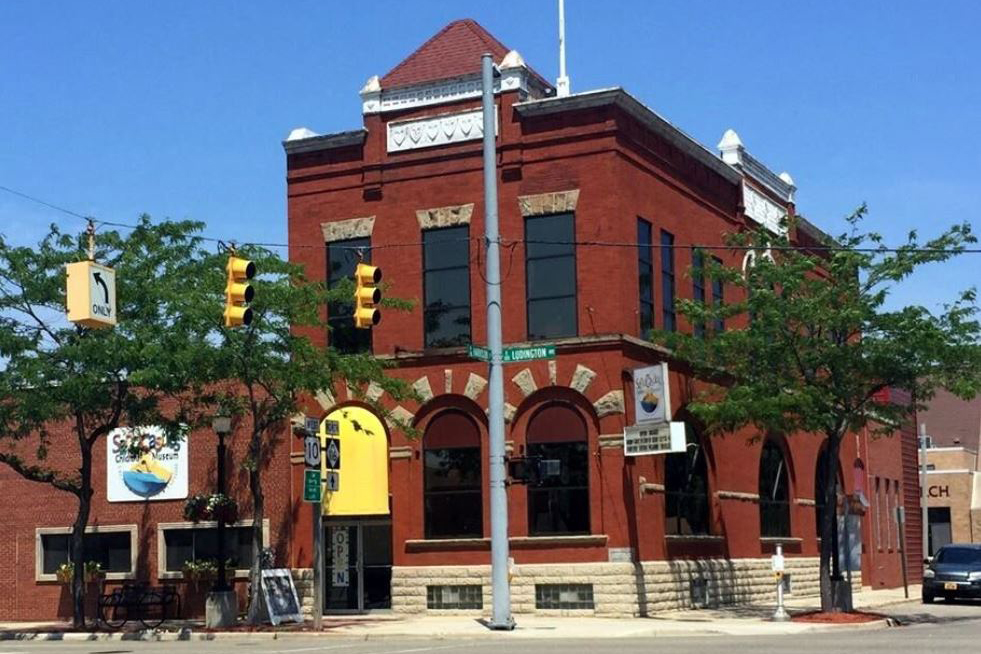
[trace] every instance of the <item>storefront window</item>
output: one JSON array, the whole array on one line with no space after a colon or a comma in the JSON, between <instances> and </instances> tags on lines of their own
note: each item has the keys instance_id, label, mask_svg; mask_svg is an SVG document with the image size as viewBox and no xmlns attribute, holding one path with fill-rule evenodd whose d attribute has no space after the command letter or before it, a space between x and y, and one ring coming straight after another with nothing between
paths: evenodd
<instances>
[{"instance_id":1,"label":"storefront window","mask_svg":"<svg viewBox=\"0 0 981 654\"><path fill-rule=\"evenodd\" d=\"M482 467L480 432L475 422L463 412L450 410L442 413L431 420L426 430L423 443L424 457L424 513L425 537L429 539L483 537Z\"/></svg>"},{"instance_id":2,"label":"storefront window","mask_svg":"<svg viewBox=\"0 0 981 654\"><path fill-rule=\"evenodd\" d=\"M705 453L700 439L691 425L686 425L686 452L669 454L665 458L665 496L666 518L665 533L669 535L705 535L710 533L709 516L709 494L708 471Z\"/></svg>"},{"instance_id":3,"label":"storefront window","mask_svg":"<svg viewBox=\"0 0 981 654\"><path fill-rule=\"evenodd\" d=\"M786 463L780 447L771 440L767 440L762 449L759 472L759 485L760 533L762 537L789 537L791 533L790 522L790 503L789 480Z\"/></svg>"},{"instance_id":4,"label":"storefront window","mask_svg":"<svg viewBox=\"0 0 981 654\"><path fill-rule=\"evenodd\" d=\"M588 454L588 434L585 422L573 408L555 403L540 410L529 422L526 451L529 457L537 457L558 463L551 465L554 473L544 477L540 486L528 487L528 508L529 534L534 535L590 534L590 520Z\"/></svg>"}]
</instances>

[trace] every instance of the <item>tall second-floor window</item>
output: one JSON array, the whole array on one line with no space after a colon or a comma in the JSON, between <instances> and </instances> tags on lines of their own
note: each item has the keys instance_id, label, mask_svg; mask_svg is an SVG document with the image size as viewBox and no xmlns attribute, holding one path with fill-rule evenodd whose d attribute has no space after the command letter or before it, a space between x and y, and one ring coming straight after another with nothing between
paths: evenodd
<instances>
[{"instance_id":1,"label":"tall second-floor window","mask_svg":"<svg viewBox=\"0 0 981 654\"><path fill-rule=\"evenodd\" d=\"M353 278L360 250L364 262L371 262L370 238L358 238L332 242L327 244L327 274L328 288L333 289L349 284L352 295L350 300L335 300L328 304L329 343L337 350L345 353L366 352L371 350L371 329L357 329L354 325Z\"/></svg>"},{"instance_id":2,"label":"tall second-floor window","mask_svg":"<svg viewBox=\"0 0 981 654\"><path fill-rule=\"evenodd\" d=\"M704 252L696 248L692 252L693 300L698 303L704 304L706 299L705 288L705 263ZM704 321L700 321L695 323L693 327L695 336L704 337L706 326Z\"/></svg>"},{"instance_id":3,"label":"tall second-floor window","mask_svg":"<svg viewBox=\"0 0 981 654\"><path fill-rule=\"evenodd\" d=\"M676 331L675 294L674 238L671 233L661 230L661 266L662 288L663 328L667 331Z\"/></svg>"},{"instance_id":4,"label":"tall second-floor window","mask_svg":"<svg viewBox=\"0 0 981 654\"><path fill-rule=\"evenodd\" d=\"M532 340L577 335L576 296L576 275L574 215L570 213L531 217L525 221L527 312L528 338Z\"/></svg>"},{"instance_id":5,"label":"tall second-floor window","mask_svg":"<svg viewBox=\"0 0 981 654\"><path fill-rule=\"evenodd\" d=\"M469 252L469 225L458 226L424 231L423 237L424 294L425 298L424 317L425 347L445 347L463 345L471 342L471 318Z\"/></svg>"},{"instance_id":6,"label":"tall second-floor window","mask_svg":"<svg viewBox=\"0 0 981 654\"><path fill-rule=\"evenodd\" d=\"M639 308L640 336L645 339L650 337L650 333L654 326L654 278L653 255L653 231L650 223L642 219L638 219L637 224Z\"/></svg>"},{"instance_id":7,"label":"tall second-floor window","mask_svg":"<svg viewBox=\"0 0 981 654\"><path fill-rule=\"evenodd\" d=\"M717 309L721 307L724 302L724 283L722 279L716 278L711 279L712 295L712 300L713 306ZM725 330L725 318L720 316L715 319L713 327L715 332L719 333ZM720 258L713 257L713 262L715 266L721 268L723 264Z\"/></svg>"}]
</instances>

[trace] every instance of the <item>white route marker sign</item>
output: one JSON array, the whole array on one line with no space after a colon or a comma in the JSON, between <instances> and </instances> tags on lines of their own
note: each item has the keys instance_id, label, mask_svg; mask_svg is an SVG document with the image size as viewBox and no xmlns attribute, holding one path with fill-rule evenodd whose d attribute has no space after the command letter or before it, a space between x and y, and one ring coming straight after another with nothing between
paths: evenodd
<instances>
[{"instance_id":1,"label":"white route marker sign","mask_svg":"<svg viewBox=\"0 0 981 654\"><path fill-rule=\"evenodd\" d=\"M67 305L69 321L89 328L103 328L112 327L117 324L117 314L115 286L115 274L114 269L89 261L67 264Z\"/></svg>"}]
</instances>

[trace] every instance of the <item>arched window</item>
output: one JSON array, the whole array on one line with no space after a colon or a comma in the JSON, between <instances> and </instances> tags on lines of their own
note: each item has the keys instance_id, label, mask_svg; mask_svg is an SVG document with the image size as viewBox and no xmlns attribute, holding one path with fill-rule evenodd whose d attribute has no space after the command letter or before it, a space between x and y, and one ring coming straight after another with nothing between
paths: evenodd
<instances>
[{"instance_id":1,"label":"arched window","mask_svg":"<svg viewBox=\"0 0 981 654\"><path fill-rule=\"evenodd\" d=\"M825 498L826 480L830 463L829 459L827 442L821 448L817 459L815 475L815 499L816 536L819 540L821 537L821 526L825 509ZM835 468L837 469L836 480L837 485L836 494L843 492L844 482L840 466L836 461ZM833 522L833 531L837 530L837 524Z\"/></svg>"},{"instance_id":2,"label":"arched window","mask_svg":"<svg viewBox=\"0 0 981 654\"><path fill-rule=\"evenodd\" d=\"M527 457L539 457L548 463L542 467L548 472L543 478L541 486L528 486L528 521L530 535L590 534L588 434L585 422L575 410L568 406L553 404L542 409L529 420L526 441Z\"/></svg>"},{"instance_id":3,"label":"arched window","mask_svg":"<svg viewBox=\"0 0 981 654\"><path fill-rule=\"evenodd\" d=\"M691 425L686 423L686 452L669 454L665 458L665 498L666 516L665 533L669 535L701 535L710 534L708 469L704 449L700 439Z\"/></svg>"},{"instance_id":4,"label":"arched window","mask_svg":"<svg viewBox=\"0 0 981 654\"><path fill-rule=\"evenodd\" d=\"M477 424L462 411L448 410L433 418L426 429L423 442L424 462L424 516L425 538L483 537L482 467L480 433Z\"/></svg>"},{"instance_id":5,"label":"arched window","mask_svg":"<svg viewBox=\"0 0 981 654\"><path fill-rule=\"evenodd\" d=\"M787 537L791 536L789 478L786 462L781 448L772 440L766 440L762 449L759 472L759 483L760 533L762 537Z\"/></svg>"}]
</instances>

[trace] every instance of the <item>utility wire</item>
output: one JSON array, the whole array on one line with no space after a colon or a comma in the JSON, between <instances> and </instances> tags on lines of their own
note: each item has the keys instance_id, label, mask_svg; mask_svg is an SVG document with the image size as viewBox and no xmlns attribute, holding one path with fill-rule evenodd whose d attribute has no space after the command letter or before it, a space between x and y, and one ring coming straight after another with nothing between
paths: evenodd
<instances>
[{"instance_id":1,"label":"utility wire","mask_svg":"<svg viewBox=\"0 0 981 654\"><path fill-rule=\"evenodd\" d=\"M800 246L788 245L764 245L758 244L746 245L724 244L715 245L697 244L670 244L584 240L500 239L500 246L511 248L512 258L515 246L519 244L587 247L650 248L685 250L693 249L742 251L757 250L829 252L846 251L865 253L888 253L907 252L941 254L981 254L981 248L962 248L954 249L919 247L849 247L829 245ZM85 221L94 221L99 225L128 229L140 229L138 225L98 219L87 216L5 186L0 185L1 190ZM377 250L410 247L421 247L427 244L421 241L389 243L365 246L330 246L344 250ZM286 249L294 248L305 249L311 248L322 249L325 244L289 244L269 242L245 242L237 245ZM440 243L484 241L483 236L441 240ZM223 245L231 240L198 235L198 239Z\"/></svg>"}]
</instances>

